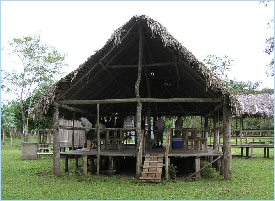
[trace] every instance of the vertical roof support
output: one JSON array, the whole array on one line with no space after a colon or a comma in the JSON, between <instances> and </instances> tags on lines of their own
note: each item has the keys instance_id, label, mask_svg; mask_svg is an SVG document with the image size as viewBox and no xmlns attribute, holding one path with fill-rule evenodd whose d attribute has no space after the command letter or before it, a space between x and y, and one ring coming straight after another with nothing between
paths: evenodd
<instances>
[{"instance_id":1,"label":"vertical roof support","mask_svg":"<svg viewBox=\"0 0 275 201\"><path fill-rule=\"evenodd\" d=\"M231 111L228 102L228 100L227 99L224 103L223 108L223 165L224 163L223 170L223 175L225 180L230 180L232 176L232 162L231 143Z\"/></svg>"},{"instance_id":2,"label":"vertical roof support","mask_svg":"<svg viewBox=\"0 0 275 201\"><path fill-rule=\"evenodd\" d=\"M142 42L143 44L142 37L142 27L140 21L138 22L139 34L139 48L138 63L138 67L137 80L135 84L135 91L136 97L138 100L137 105L136 118L136 122L137 142L137 149L136 168L136 177L138 178L140 175L140 171L142 159L142 142L141 138L142 134L141 127L141 117L142 105L140 99L140 87L142 68L142 61L143 49Z\"/></svg>"}]
</instances>

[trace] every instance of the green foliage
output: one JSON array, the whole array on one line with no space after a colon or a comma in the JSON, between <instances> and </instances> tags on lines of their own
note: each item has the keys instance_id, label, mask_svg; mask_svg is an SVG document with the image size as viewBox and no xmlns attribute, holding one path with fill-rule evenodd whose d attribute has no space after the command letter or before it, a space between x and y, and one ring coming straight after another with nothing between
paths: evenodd
<instances>
[{"instance_id":1,"label":"green foliage","mask_svg":"<svg viewBox=\"0 0 275 201\"><path fill-rule=\"evenodd\" d=\"M91 175L85 176L74 173L75 167L75 161L70 159L69 164L70 174L64 174L64 158L61 162L61 167L63 172L60 177L55 177L52 172L52 157L48 156L41 157L39 160L21 161L18 146L10 147L8 140L6 144L2 146L2 200L88 200L92 199L97 200L191 200L205 200L209 199L218 200L274 200L274 159L255 158L251 159L239 158L234 158L232 165L232 173L233 177L231 181L226 181L216 172L211 168L205 170L201 179L197 181L187 181L179 177L174 182L164 181L158 184L152 183L145 183L139 182L132 177L119 175L111 177ZM261 157L263 156L263 150L255 149L254 154ZM271 158L275 154L271 150ZM80 165L83 160L79 160Z\"/></svg>"},{"instance_id":2,"label":"green foliage","mask_svg":"<svg viewBox=\"0 0 275 201\"><path fill-rule=\"evenodd\" d=\"M261 82L262 81L251 82L253 81L242 82L244 81L229 80L225 80L225 83L230 92L234 94L240 94L247 93L249 94L254 93L258 93L259 91L257 90Z\"/></svg>"},{"instance_id":3,"label":"green foliage","mask_svg":"<svg viewBox=\"0 0 275 201\"><path fill-rule=\"evenodd\" d=\"M173 127L173 118L166 118L165 121L165 126L166 128L170 128Z\"/></svg>"},{"instance_id":4,"label":"green foliage","mask_svg":"<svg viewBox=\"0 0 275 201\"><path fill-rule=\"evenodd\" d=\"M22 122L21 120L19 110L20 112L20 105L19 103L15 101L11 101L11 102L5 105L2 105L1 110L1 120L2 130L3 128L6 132L10 132L11 129L15 128L19 128L22 126Z\"/></svg>"},{"instance_id":5,"label":"green foliage","mask_svg":"<svg viewBox=\"0 0 275 201\"><path fill-rule=\"evenodd\" d=\"M177 170L177 166L176 166L172 164L171 164L169 168L169 172L170 176L171 179L175 179L178 171Z\"/></svg>"}]
</instances>

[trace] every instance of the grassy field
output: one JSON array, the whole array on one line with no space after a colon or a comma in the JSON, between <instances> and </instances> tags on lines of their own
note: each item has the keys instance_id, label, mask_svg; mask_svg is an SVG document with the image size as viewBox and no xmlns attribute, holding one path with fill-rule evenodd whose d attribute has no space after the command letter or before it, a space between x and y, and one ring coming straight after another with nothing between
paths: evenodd
<instances>
[{"instance_id":1,"label":"grassy field","mask_svg":"<svg viewBox=\"0 0 275 201\"><path fill-rule=\"evenodd\" d=\"M2 199L7 200L38 200L42 199L53 200L68 200L72 199L77 200L106 199L119 199L123 200L152 199L162 200L167 199L194 200L232 200L249 200L253 199L260 200L274 200L274 170L273 149L269 155L273 158L267 159L262 158L263 154L263 150L255 150L256 158L251 159L239 158L234 158L232 166L233 171L232 173L233 177L231 181L226 181L211 168L206 169L202 174L202 179L195 181L187 181L183 178L178 178L174 181L164 181L158 184L150 183L143 183L131 177L119 176L112 176L114 177L89 175L85 177L78 173L72 172L68 175L64 173L64 161L62 161L62 176L56 178L52 173L52 159L48 155L38 160L24 161L20 159L20 151L19 140L16 140L12 148L8 142L2 146ZM239 151L233 149L232 152L235 153Z\"/></svg>"}]
</instances>

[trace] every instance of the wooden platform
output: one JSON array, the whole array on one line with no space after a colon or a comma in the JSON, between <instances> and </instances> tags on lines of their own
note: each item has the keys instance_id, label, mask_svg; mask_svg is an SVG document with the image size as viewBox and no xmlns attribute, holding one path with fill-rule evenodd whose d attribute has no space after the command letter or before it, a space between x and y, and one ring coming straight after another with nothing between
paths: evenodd
<instances>
[{"instance_id":1,"label":"wooden platform","mask_svg":"<svg viewBox=\"0 0 275 201\"><path fill-rule=\"evenodd\" d=\"M87 151L83 149L79 149L79 150L68 151L59 153L61 156L65 157L65 172L68 172L68 160L71 159L75 159L76 161L76 165L78 168L78 158L83 158L83 161L85 161L83 169L84 171L85 169L84 174L87 174L87 157L91 158L92 157L96 158L98 156L98 152L97 149L92 149L91 151ZM223 154L222 152L216 151L209 147L207 152L202 150L198 151L189 149L190 150L176 149L172 149L170 153L169 152L168 157L196 157L196 158L208 156L222 156ZM103 150L100 152L100 156L115 157L136 157L137 153L135 147L128 147L128 148L121 151L115 150L109 150L107 151ZM156 148L158 149L153 149L149 150L144 153L143 154L143 158L146 158L146 153L147 155L152 154L157 154L160 156L164 157L165 153L165 149L163 148Z\"/></svg>"}]
</instances>

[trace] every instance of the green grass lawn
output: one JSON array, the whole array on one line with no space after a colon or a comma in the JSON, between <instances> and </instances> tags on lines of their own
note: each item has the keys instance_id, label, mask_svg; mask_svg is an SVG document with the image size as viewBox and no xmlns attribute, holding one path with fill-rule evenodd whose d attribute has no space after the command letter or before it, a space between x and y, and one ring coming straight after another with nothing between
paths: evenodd
<instances>
[{"instance_id":1,"label":"green grass lawn","mask_svg":"<svg viewBox=\"0 0 275 201\"><path fill-rule=\"evenodd\" d=\"M52 173L52 160L50 156L41 157L37 160L23 161L20 159L21 155L20 147L18 143L11 147L8 141L2 148L2 199L20 200L23 199L33 200L46 199L63 200L74 199L74 200L109 199L133 200L142 199L156 199L160 200L167 199L171 200L174 199L189 200L193 199L200 200L225 200L241 200L239 199L248 200L252 199L261 200L263 199L274 200L274 170L273 149L269 155L273 158L267 159L263 159L263 150L255 150L255 154L256 158L251 159L241 158L234 158L232 163L233 177L231 181L226 181L216 172L211 168L206 169L202 174L202 179L195 181L188 181L183 178L178 178L174 181L164 181L158 184L150 183L143 183L131 177L119 176L112 176L114 177L89 175L85 177L78 173L71 172L70 176L64 173L64 161L62 161L62 176L56 178ZM74 164L70 164L72 170ZM233 154L238 151L232 150Z\"/></svg>"}]
</instances>

